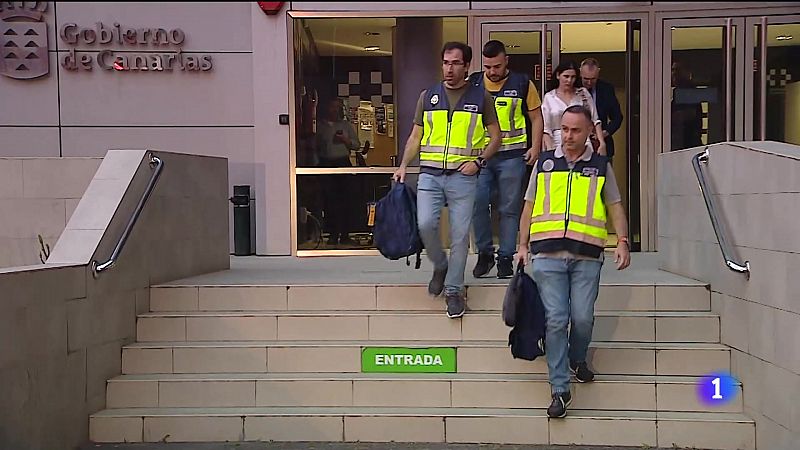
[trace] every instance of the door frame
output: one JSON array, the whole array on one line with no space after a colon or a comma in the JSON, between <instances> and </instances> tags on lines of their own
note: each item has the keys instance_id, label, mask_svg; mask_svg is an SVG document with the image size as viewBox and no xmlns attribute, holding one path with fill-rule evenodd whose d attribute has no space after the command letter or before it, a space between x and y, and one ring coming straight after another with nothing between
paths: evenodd
<instances>
[{"instance_id":1,"label":"door frame","mask_svg":"<svg viewBox=\"0 0 800 450\"><path fill-rule=\"evenodd\" d=\"M546 37L547 31L553 31L550 57L554 68L558 65L560 57L560 24L582 22L610 22L638 20L641 25L639 46L640 58L639 76L640 80L639 125L642 130L652 130L652 111L653 85L646 80L654 78L646 75L654 72L657 66L652 56L652 48L655 43L651 32L652 12L630 12L632 13L555 14L508 17L496 16L475 17L470 23L469 44L473 49L480 49L491 31L545 31L541 36ZM639 213L641 252L656 251L657 240L655 224L656 220L656 163L657 153L650 144L652 140L650 133L644 132L639 135ZM547 83L546 64L542 66L542 84ZM546 50L546 40L541 38L540 42ZM546 61L548 55L542 52L542 59ZM544 95L545 90L541 88L540 95ZM633 113L627 112L628 117Z\"/></svg>"},{"instance_id":2,"label":"door frame","mask_svg":"<svg viewBox=\"0 0 800 450\"><path fill-rule=\"evenodd\" d=\"M766 140L766 66L767 48L764 44L763 37L767 36L768 25L793 24L800 24L800 14L767 15L756 17L745 17L745 48L750 49L758 48L759 52L758 56L748 51L747 68L754 68L757 63L759 67L758 72L761 76L758 86L754 88L755 84L755 73L753 69L747 70L747 75L745 80L746 96L746 104L754 106L756 98L756 91L758 92L759 108L759 126L756 130L754 126L756 118L754 112L756 108L747 108L744 125L747 132L746 140ZM767 26L763 31L760 27L756 32L756 26ZM756 36L757 32L761 36Z\"/></svg>"},{"instance_id":3,"label":"door frame","mask_svg":"<svg viewBox=\"0 0 800 450\"><path fill-rule=\"evenodd\" d=\"M732 84L731 77L735 74L745 74L746 60L745 35L746 27L744 18L707 17L695 19L665 19L662 24L663 48L661 69L661 128L662 132L660 148L663 153L669 152L671 147L671 121L670 106L672 49L672 27L723 27L723 48L720 50L726 53L725 64L725 90L724 94L725 114L724 120L726 129L723 141L733 140L740 141L745 139L744 119L745 113L744 109L745 101L734 101L734 99L745 99L745 76L738 76ZM730 61L730 56L735 54L735 67ZM732 40L734 46L729 45Z\"/></svg>"}]
</instances>

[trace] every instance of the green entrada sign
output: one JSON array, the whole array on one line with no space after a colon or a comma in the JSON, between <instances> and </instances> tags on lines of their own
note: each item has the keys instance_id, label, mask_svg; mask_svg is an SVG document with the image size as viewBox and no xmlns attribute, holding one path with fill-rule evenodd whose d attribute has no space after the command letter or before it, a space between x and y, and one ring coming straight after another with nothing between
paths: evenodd
<instances>
[{"instance_id":1,"label":"green entrada sign","mask_svg":"<svg viewBox=\"0 0 800 450\"><path fill-rule=\"evenodd\" d=\"M407 373L456 373L456 349L447 347L429 348L376 347L367 347L362 349L362 372Z\"/></svg>"}]
</instances>

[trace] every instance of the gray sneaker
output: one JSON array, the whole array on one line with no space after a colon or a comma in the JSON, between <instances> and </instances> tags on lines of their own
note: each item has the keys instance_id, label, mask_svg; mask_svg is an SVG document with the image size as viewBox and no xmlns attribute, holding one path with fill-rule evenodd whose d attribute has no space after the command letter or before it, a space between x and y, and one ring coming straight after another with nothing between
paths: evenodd
<instances>
[{"instance_id":1,"label":"gray sneaker","mask_svg":"<svg viewBox=\"0 0 800 450\"><path fill-rule=\"evenodd\" d=\"M460 294L448 294L446 297L447 312L447 316L452 319L461 317L464 315L466 308L466 300L463 295L459 293Z\"/></svg>"},{"instance_id":2,"label":"gray sneaker","mask_svg":"<svg viewBox=\"0 0 800 450\"><path fill-rule=\"evenodd\" d=\"M428 291L430 295L436 296L440 295L444 289L444 285L447 272L447 267L441 270L434 270L433 275L429 283L428 287Z\"/></svg>"}]
</instances>

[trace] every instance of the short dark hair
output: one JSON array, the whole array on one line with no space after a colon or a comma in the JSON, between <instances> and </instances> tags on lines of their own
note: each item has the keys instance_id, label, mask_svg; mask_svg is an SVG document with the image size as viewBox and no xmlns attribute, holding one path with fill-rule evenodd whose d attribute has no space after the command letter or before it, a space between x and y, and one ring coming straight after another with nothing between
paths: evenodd
<instances>
[{"instance_id":1,"label":"short dark hair","mask_svg":"<svg viewBox=\"0 0 800 450\"><path fill-rule=\"evenodd\" d=\"M562 117L568 113L581 114L586 118L589 123L593 123L591 111L587 108L581 105L572 105L564 110L564 113L562 113Z\"/></svg>"},{"instance_id":2,"label":"short dark hair","mask_svg":"<svg viewBox=\"0 0 800 450\"><path fill-rule=\"evenodd\" d=\"M506 54L506 51L504 43L498 40L491 40L486 42L483 48L482 53L484 57L492 58L497 56L501 54Z\"/></svg>"},{"instance_id":3,"label":"short dark hair","mask_svg":"<svg viewBox=\"0 0 800 450\"><path fill-rule=\"evenodd\" d=\"M450 41L445 43L442 49L441 53L441 57L443 60L445 52L457 49L462 52L463 58L465 64L470 64L472 57L472 51L471 47L464 43L455 41Z\"/></svg>"}]
</instances>

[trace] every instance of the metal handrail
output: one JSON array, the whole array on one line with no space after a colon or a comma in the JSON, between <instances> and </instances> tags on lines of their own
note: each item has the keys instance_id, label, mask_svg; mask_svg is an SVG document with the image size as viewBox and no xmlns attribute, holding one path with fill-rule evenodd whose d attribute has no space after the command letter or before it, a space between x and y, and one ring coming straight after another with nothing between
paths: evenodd
<instances>
[{"instance_id":1,"label":"metal handrail","mask_svg":"<svg viewBox=\"0 0 800 450\"><path fill-rule=\"evenodd\" d=\"M749 280L750 274L750 263L746 260L743 265L732 258L733 251L729 241L722 228L715 203L704 174L701 167L701 163L707 164L709 160L709 151L707 146L704 151L695 155L692 160L692 164L697 177L700 189L705 201L706 206L722 253L727 267L732 270L738 273L744 273Z\"/></svg>"},{"instance_id":2,"label":"metal handrail","mask_svg":"<svg viewBox=\"0 0 800 450\"><path fill-rule=\"evenodd\" d=\"M117 243L110 257L107 261L100 263L96 260L91 261L91 267L93 276L97 278L100 273L110 269L115 265L124 246L132 231L133 227L137 221L146 202L151 194L158 179L163 169L164 161L151 153L149 165L154 169L147 186L134 211L126 226L125 230Z\"/></svg>"}]
</instances>

